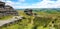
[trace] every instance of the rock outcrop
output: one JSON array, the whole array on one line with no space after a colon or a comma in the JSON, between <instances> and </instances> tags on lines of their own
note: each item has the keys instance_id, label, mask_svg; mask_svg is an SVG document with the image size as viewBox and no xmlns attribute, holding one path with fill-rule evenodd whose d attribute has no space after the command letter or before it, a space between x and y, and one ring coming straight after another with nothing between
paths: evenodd
<instances>
[{"instance_id":1,"label":"rock outcrop","mask_svg":"<svg viewBox=\"0 0 60 29\"><path fill-rule=\"evenodd\" d=\"M0 17L8 15L16 15L14 16L18 15L18 13L15 9L14 11L14 8L8 5L5 5L5 2L1 2L0 0Z\"/></svg>"}]
</instances>

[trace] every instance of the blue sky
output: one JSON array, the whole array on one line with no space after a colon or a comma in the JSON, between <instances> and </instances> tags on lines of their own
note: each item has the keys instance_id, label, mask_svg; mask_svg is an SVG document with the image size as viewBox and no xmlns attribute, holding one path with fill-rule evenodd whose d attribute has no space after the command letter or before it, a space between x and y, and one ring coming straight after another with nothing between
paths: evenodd
<instances>
[{"instance_id":1,"label":"blue sky","mask_svg":"<svg viewBox=\"0 0 60 29\"><path fill-rule=\"evenodd\" d=\"M5 2L7 6L8 5L9 5L16 9L25 8L60 8L60 0L0 0L1 1Z\"/></svg>"}]
</instances>

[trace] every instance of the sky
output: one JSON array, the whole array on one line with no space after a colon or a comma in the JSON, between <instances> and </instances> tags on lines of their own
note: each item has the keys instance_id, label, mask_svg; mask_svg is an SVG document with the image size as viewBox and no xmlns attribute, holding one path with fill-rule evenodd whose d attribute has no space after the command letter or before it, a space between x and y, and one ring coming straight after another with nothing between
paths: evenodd
<instances>
[{"instance_id":1,"label":"sky","mask_svg":"<svg viewBox=\"0 0 60 29\"><path fill-rule=\"evenodd\" d=\"M9 5L16 9L25 8L60 8L60 0L0 0L1 1L5 2L7 6L8 5Z\"/></svg>"}]
</instances>

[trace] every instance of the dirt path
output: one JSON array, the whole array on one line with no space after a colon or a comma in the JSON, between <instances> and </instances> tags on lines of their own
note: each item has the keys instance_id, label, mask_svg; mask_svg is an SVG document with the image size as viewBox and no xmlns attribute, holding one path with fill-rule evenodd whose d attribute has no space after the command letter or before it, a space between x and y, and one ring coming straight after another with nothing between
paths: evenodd
<instances>
[{"instance_id":1,"label":"dirt path","mask_svg":"<svg viewBox=\"0 0 60 29\"><path fill-rule=\"evenodd\" d=\"M8 24L8 23L16 21L22 19L22 17L18 16L20 17L16 16L18 17L14 16L13 18L6 20L0 20L0 26L3 26L4 24ZM15 19L15 17L16 17L16 18Z\"/></svg>"}]
</instances>

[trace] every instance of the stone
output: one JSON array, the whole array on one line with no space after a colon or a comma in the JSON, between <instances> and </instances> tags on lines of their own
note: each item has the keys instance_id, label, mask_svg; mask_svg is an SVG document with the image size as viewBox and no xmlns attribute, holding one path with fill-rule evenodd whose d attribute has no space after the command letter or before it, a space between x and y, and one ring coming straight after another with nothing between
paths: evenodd
<instances>
[{"instance_id":1,"label":"stone","mask_svg":"<svg viewBox=\"0 0 60 29\"><path fill-rule=\"evenodd\" d=\"M0 14L1 18L3 16L11 15L18 16L18 12L16 10L15 11L13 7L9 5L5 5L5 2L1 2L0 0L0 12L1 16Z\"/></svg>"}]
</instances>

